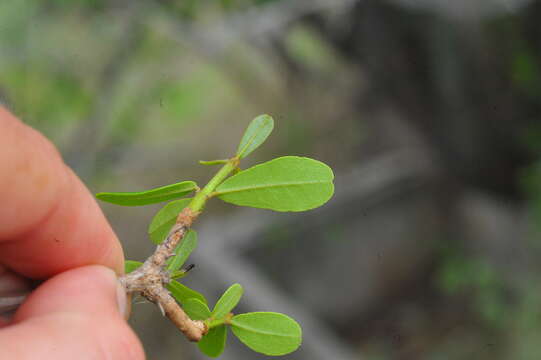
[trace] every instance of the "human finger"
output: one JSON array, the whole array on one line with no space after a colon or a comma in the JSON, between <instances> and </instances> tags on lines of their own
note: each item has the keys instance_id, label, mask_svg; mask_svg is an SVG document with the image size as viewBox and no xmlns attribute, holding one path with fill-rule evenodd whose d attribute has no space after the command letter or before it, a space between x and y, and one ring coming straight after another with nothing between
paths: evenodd
<instances>
[{"instance_id":1,"label":"human finger","mask_svg":"<svg viewBox=\"0 0 541 360\"><path fill-rule=\"evenodd\" d=\"M100 264L113 268L119 275L123 270L123 255L120 243L111 228L93 197L81 181L64 163L56 148L42 135L18 120L4 108L0 107L0 143L2 147L0 154L0 195L2 202L0 209L0 262L19 273L32 278L46 278L75 267L92 264Z\"/></svg>"},{"instance_id":2,"label":"human finger","mask_svg":"<svg viewBox=\"0 0 541 360\"><path fill-rule=\"evenodd\" d=\"M59 360L88 359L98 360L103 359L126 359L141 360L145 358L141 344L124 319L123 314L126 308L125 292L119 287L114 272L102 266L86 266L62 273L46 281L32 293L18 310L11 325L0 329L0 353L19 360L42 358Z\"/></svg>"}]
</instances>

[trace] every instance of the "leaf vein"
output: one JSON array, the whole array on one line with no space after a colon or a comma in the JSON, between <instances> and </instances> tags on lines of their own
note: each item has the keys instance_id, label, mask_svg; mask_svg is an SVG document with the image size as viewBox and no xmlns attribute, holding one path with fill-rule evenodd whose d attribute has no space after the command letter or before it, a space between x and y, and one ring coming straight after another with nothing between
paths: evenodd
<instances>
[{"instance_id":1,"label":"leaf vein","mask_svg":"<svg viewBox=\"0 0 541 360\"><path fill-rule=\"evenodd\" d=\"M237 192L250 190L254 190L270 188L284 187L299 186L317 184L331 183L331 180L319 180L317 181L290 182L277 184L265 184L256 186L252 186L238 187L231 189L227 190L217 191L213 194L216 196Z\"/></svg>"},{"instance_id":2,"label":"leaf vein","mask_svg":"<svg viewBox=\"0 0 541 360\"><path fill-rule=\"evenodd\" d=\"M270 331L266 331L251 327L246 325L240 324L236 323L238 322L234 322L231 324L238 328L258 334L270 335L280 337L288 338L292 338L294 339L300 337L297 335L287 334L283 334Z\"/></svg>"}]
</instances>

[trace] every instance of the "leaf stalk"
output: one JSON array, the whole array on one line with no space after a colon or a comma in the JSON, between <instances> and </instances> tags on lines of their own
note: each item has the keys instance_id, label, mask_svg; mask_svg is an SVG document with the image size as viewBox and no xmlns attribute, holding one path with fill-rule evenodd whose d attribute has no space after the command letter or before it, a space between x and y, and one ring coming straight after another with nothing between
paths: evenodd
<instances>
[{"instance_id":1,"label":"leaf stalk","mask_svg":"<svg viewBox=\"0 0 541 360\"><path fill-rule=\"evenodd\" d=\"M191 210L197 213L202 211L207 201L212 195L217 186L221 184L227 177L232 172L239 166L240 160L237 155L227 161L223 167L217 172L205 186L203 189L196 194L188 206Z\"/></svg>"}]
</instances>

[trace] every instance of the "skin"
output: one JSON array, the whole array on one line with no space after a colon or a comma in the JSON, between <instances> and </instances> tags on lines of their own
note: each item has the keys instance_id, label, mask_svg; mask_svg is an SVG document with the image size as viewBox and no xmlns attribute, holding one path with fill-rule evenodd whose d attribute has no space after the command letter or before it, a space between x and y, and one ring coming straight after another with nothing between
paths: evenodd
<instances>
[{"instance_id":1,"label":"skin","mask_svg":"<svg viewBox=\"0 0 541 360\"><path fill-rule=\"evenodd\" d=\"M0 208L0 295L24 292L30 289L27 279L44 280L28 297L10 320L0 318L0 357L20 360L41 359L71 360L76 359L145 359L141 344L125 320L126 296L118 287L117 275L122 274L124 257L120 243L91 194L80 180L64 163L56 148L37 131L25 125L0 106L0 197L2 201Z\"/></svg>"}]
</instances>

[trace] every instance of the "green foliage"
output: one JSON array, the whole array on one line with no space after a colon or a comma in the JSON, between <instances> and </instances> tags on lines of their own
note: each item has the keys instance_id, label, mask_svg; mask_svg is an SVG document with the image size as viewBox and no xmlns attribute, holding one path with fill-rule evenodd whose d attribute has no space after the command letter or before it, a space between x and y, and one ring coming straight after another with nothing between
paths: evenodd
<instances>
[{"instance_id":1,"label":"green foliage","mask_svg":"<svg viewBox=\"0 0 541 360\"><path fill-rule=\"evenodd\" d=\"M176 246L175 253L176 255L168 261L168 266L167 268L171 273L178 270L182 267L189 256L196 248L198 243L197 234L195 230L189 230L177 247Z\"/></svg>"},{"instance_id":2,"label":"green foliage","mask_svg":"<svg viewBox=\"0 0 541 360\"><path fill-rule=\"evenodd\" d=\"M167 289L171 292L171 295L180 303L184 305L191 299L195 299L205 304L208 303L206 299L203 295L196 291L175 280L173 280L167 285ZM207 316L205 319L209 317ZM210 317L210 310L209 315Z\"/></svg>"},{"instance_id":3,"label":"green foliage","mask_svg":"<svg viewBox=\"0 0 541 360\"><path fill-rule=\"evenodd\" d=\"M41 119L47 119L47 126L44 130L46 135L51 135L52 139L60 140L62 136L58 133L70 126L70 122L86 113L91 106L93 96L84 86L75 75L65 72L60 72L56 69L52 69L42 63L28 66L20 62L7 67L4 62L0 68L0 78L5 89L9 89L9 93L14 100L13 107L24 109L25 118L31 119L30 123L35 126L44 120ZM0 42L2 46L3 54L0 54L0 64L6 54L5 47L6 43L2 41L2 37L0 34ZM0 22L5 25L4 19L0 15ZM5 10L1 8L5 4L0 4L0 11ZM8 30L3 27L2 32Z\"/></svg>"},{"instance_id":4,"label":"green foliage","mask_svg":"<svg viewBox=\"0 0 541 360\"><path fill-rule=\"evenodd\" d=\"M187 181L143 192L133 193L101 193L96 196L100 199L122 205L143 205L177 198L185 195L197 189L195 197L172 201L165 205L153 218L148 228L149 237L156 244L162 243L177 220L179 213L188 206L195 213L203 212L206 202L213 197L217 197L226 202L238 205L269 209L277 211L304 211L320 206L329 200L334 190L332 170L323 163L309 158L293 156L281 157L252 167L242 171L238 171L239 162L262 144L273 130L274 122L270 116L262 115L255 118L247 128L240 142L235 156L224 160L202 161L204 165L224 164L203 189L198 189L194 182ZM203 295L173 279L186 275L186 271L179 270L197 246L198 239L195 231L190 229L174 250L174 255L167 263L167 270L172 280L166 287L192 320L204 321L210 330L198 344L201 351L210 357L217 357L224 351L227 335L227 327L231 326L233 332L242 342L255 351L268 355L284 355L297 349L301 343L301 328L294 320L283 314L268 312L258 312L235 315L231 312L239 302L243 292L241 284L235 284L229 287L220 298L211 312ZM133 271L142 264L135 261L126 261L126 272Z\"/></svg>"},{"instance_id":5,"label":"green foliage","mask_svg":"<svg viewBox=\"0 0 541 360\"><path fill-rule=\"evenodd\" d=\"M309 26L305 25L301 25L293 26L286 35L285 39L285 46L289 56L298 64L310 71L315 71L323 76L332 76L336 74L336 69L340 64L339 60L336 56L336 52L332 49L321 35Z\"/></svg>"},{"instance_id":6,"label":"green foliage","mask_svg":"<svg viewBox=\"0 0 541 360\"><path fill-rule=\"evenodd\" d=\"M539 60L534 53L526 49L515 53L512 62L512 76L513 80L518 86L522 90L530 96L538 98L541 94L541 87L539 82L541 79L541 73L539 70Z\"/></svg>"},{"instance_id":7,"label":"green foliage","mask_svg":"<svg viewBox=\"0 0 541 360\"><path fill-rule=\"evenodd\" d=\"M210 311L208 307L205 303L200 300L196 298L190 298L183 303L183 308L187 315L193 320L204 320L208 319L210 315Z\"/></svg>"},{"instance_id":8,"label":"green foliage","mask_svg":"<svg viewBox=\"0 0 541 360\"><path fill-rule=\"evenodd\" d=\"M503 321L506 313L506 306L504 286L495 268L487 262L481 259L469 258L463 253L463 249L456 248L444 253L443 265L438 274L438 284L443 291L450 295L468 294L471 298L469 302L471 306L480 316L483 321L495 328L502 326L505 322Z\"/></svg>"},{"instance_id":9,"label":"green foliage","mask_svg":"<svg viewBox=\"0 0 541 360\"><path fill-rule=\"evenodd\" d=\"M125 273L129 273L140 267L143 263L138 261L128 260L126 260L125 263Z\"/></svg>"},{"instance_id":10,"label":"green foliage","mask_svg":"<svg viewBox=\"0 0 541 360\"><path fill-rule=\"evenodd\" d=\"M283 314L270 312L254 312L234 316L231 321L231 327L234 334L238 337L240 341L253 350L267 355L271 355L275 356L287 354L295 350L300 346L302 339L302 331L298 323L289 317Z\"/></svg>"},{"instance_id":11,"label":"green foliage","mask_svg":"<svg viewBox=\"0 0 541 360\"><path fill-rule=\"evenodd\" d=\"M227 336L227 329L225 325L221 325L214 328L211 328L207 334L199 341L198 346L201 351L205 354L210 357L218 357L223 351L225 347Z\"/></svg>"},{"instance_id":12,"label":"green foliage","mask_svg":"<svg viewBox=\"0 0 541 360\"><path fill-rule=\"evenodd\" d=\"M190 203L191 199L189 197L188 199L184 199L173 201L164 206L154 217L151 222L148 228L148 233L152 241L157 244L161 243L166 237L171 228L174 224L179 213Z\"/></svg>"},{"instance_id":13,"label":"green foliage","mask_svg":"<svg viewBox=\"0 0 541 360\"><path fill-rule=\"evenodd\" d=\"M224 351L227 335L227 329L225 324L227 323L230 311L237 305L243 292L241 284L234 284L227 289L217 302L212 312L208 311L208 307L203 308L201 305L194 302L190 302L191 309L188 310L198 317L207 316L199 320L206 320L209 331L198 344L200 350L205 354L211 357L217 357ZM188 315L193 319L196 319L190 315L187 310ZM198 306L198 309L193 309Z\"/></svg>"},{"instance_id":14,"label":"green foliage","mask_svg":"<svg viewBox=\"0 0 541 360\"><path fill-rule=\"evenodd\" d=\"M145 191L137 192L120 192L116 193L108 192L102 192L95 195L100 200L123 206L136 206L152 204L170 200L182 197L194 191L197 187L196 183L192 181L185 181Z\"/></svg>"},{"instance_id":15,"label":"green foliage","mask_svg":"<svg viewBox=\"0 0 541 360\"><path fill-rule=\"evenodd\" d=\"M252 121L247 128L239 144L238 149L236 155L241 159L247 156L261 145L266 139L272 131L274 126L274 122L273 118L268 115L261 115L252 120Z\"/></svg>"},{"instance_id":16,"label":"green foliage","mask_svg":"<svg viewBox=\"0 0 541 360\"><path fill-rule=\"evenodd\" d=\"M334 190L333 180L334 176L332 170L324 163L308 158L292 156L285 156L252 167L242 171L229 178L217 187L215 195L226 202L242 206L271 209L277 211L304 211L320 206L329 200Z\"/></svg>"},{"instance_id":17,"label":"green foliage","mask_svg":"<svg viewBox=\"0 0 541 360\"><path fill-rule=\"evenodd\" d=\"M231 326L233 332L242 342L253 350L268 355L284 355L297 349L300 345L302 337L300 325L289 317L280 313L264 312L247 313L233 316L230 312L238 303L244 290L240 284L234 284L228 288L217 302L212 313L208 311L208 307L199 300L192 298L188 299L184 308L188 315L195 320L205 320L210 330L199 343L200 350L208 356L216 357L221 354L225 346L227 335L227 326Z\"/></svg>"},{"instance_id":18,"label":"green foliage","mask_svg":"<svg viewBox=\"0 0 541 360\"><path fill-rule=\"evenodd\" d=\"M212 317L218 319L225 317L238 303L243 293L243 287L239 284L235 284L230 286L217 302L212 312Z\"/></svg>"}]
</instances>

